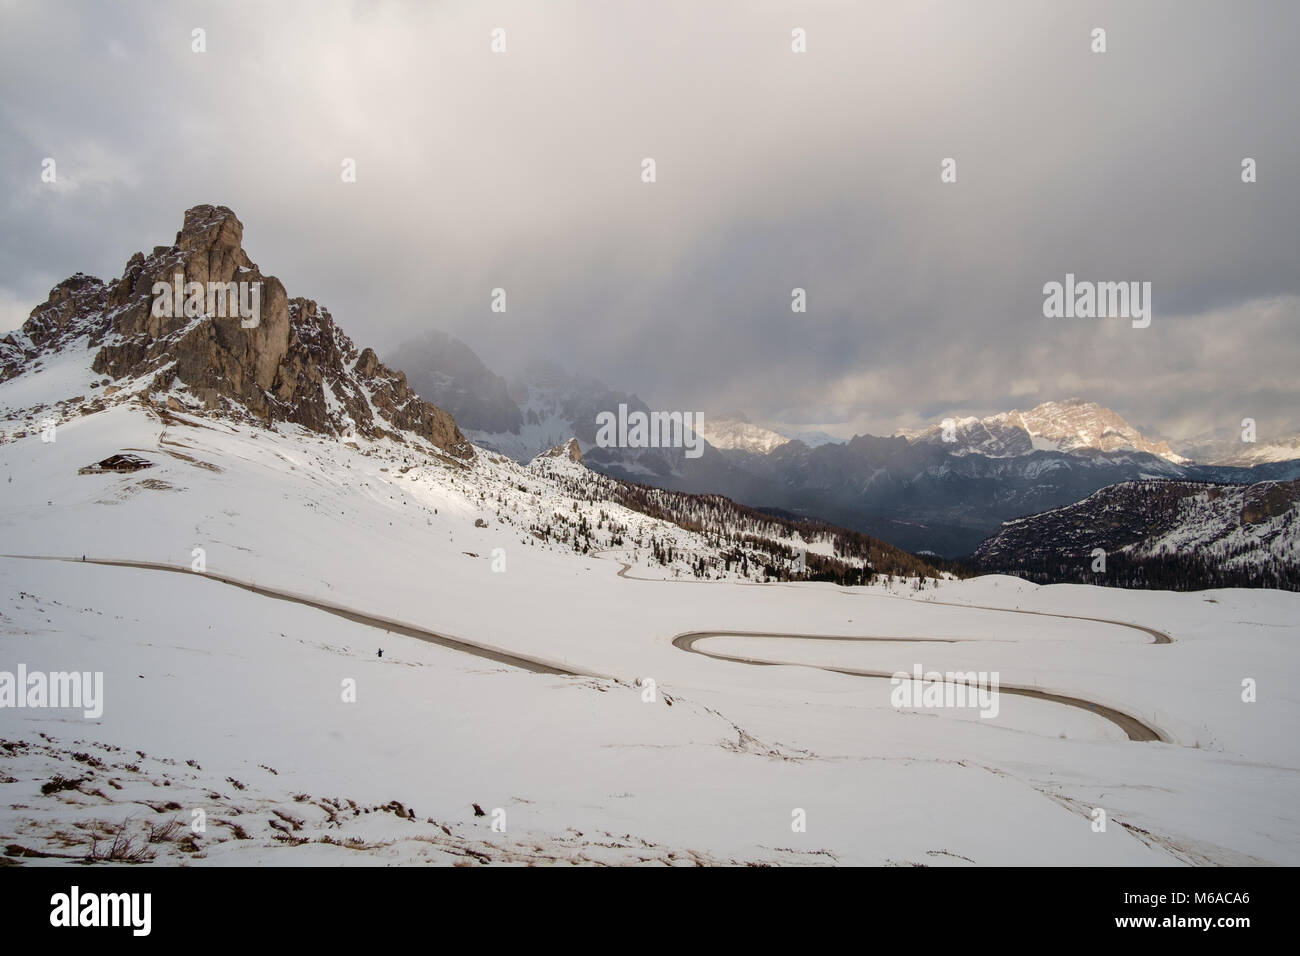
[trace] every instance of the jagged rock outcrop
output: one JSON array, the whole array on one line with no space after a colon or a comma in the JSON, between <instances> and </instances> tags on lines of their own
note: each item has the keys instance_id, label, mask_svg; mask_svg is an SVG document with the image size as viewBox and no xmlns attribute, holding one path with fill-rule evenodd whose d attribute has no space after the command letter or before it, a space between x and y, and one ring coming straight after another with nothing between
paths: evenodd
<instances>
[{"instance_id":1,"label":"jagged rock outcrop","mask_svg":"<svg viewBox=\"0 0 1300 956\"><path fill-rule=\"evenodd\" d=\"M86 336L93 353L92 371L154 398L165 392L160 403L251 416L265 423L290 422L324 434L401 437L399 432L410 431L458 458L471 458L474 452L449 415L411 391L403 373L384 366L371 349L359 350L323 308L306 298L289 299L279 279L264 275L242 248L243 225L227 206L201 205L188 210L174 244L131 256L121 278L107 284L81 273L55 286L48 301L35 309L21 330L0 340L0 381L18 374L43 355ZM171 310L155 310L155 283L175 284L184 283L257 285L259 307L256 324L246 323L235 308L214 308L210 298L199 315L187 315L180 301Z\"/></svg>"},{"instance_id":2,"label":"jagged rock outcrop","mask_svg":"<svg viewBox=\"0 0 1300 956\"><path fill-rule=\"evenodd\" d=\"M578 438L570 438L567 442L561 443L538 455L537 458L565 458L582 464L583 458Z\"/></svg>"},{"instance_id":3,"label":"jagged rock outcrop","mask_svg":"<svg viewBox=\"0 0 1300 956\"><path fill-rule=\"evenodd\" d=\"M107 330L98 319L106 307L108 290L100 279L79 272L55 286L46 302L33 311L21 329L0 338L0 381L4 381L20 373L31 361L48 352L60 349L83 335L89 335L91 344L98 344Z\"/></svg>"}]
</instances>

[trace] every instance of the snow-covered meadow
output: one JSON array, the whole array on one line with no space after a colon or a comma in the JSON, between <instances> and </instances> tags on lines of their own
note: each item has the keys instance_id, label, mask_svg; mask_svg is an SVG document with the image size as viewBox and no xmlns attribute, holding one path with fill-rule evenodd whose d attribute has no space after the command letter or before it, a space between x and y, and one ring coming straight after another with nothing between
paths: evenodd
<instances>
[{"instance_id":1,"label":"snow-covered meadow","mask_svg":"<svg viewBox=\"0 0 1300 956\"><path fill-rule=\"evenodd\" d=\"M550 476L583 467L557 458L525 467L482 451L467 469L386 441L344 443L291 428L276 432L125 403L60 423L54 443L33 432L0 445L0 554L165 563L182 572L28 558L0 558L0 670L103 671L105 712L97 721L65 709L0 709L0 844L29 864L105 854L123 832L140 858L189 863L582 862L774 862L914 865L1300 863L1300 651L1300 594L1262 591L1178 593L1035 585L1000 576L924 588L686 580L680 573L702 538L609 503L573 502ZM1042 689L1117 709L1158 730L1169 742L1133 742L1113 722L1073 706L1003 695L998 715L892 707L890 681L826 670L909 671L996 670L1003 684ZM572 671L578 676L534 673L229 584L220 577L395 621ZM629 527L624 545L581 553L528 531L555 512ZM696 650L785 664L760 667L683 651L674 637L709 631L888 639L844 641L736 635L702 638ZM121 451L154 463L133 474L78 475L78 469ZM635 536L674 540L682 566L651 565ZM22 393L58 367L0 385L0 407L30 408ZM1140 630L1080 617L1132 623L1167 633L1168 645ZM1242 702L1242 680L1257 681L1258 700ZM191 831L196 809L207 819L204 833Z\"/></svg>"}]
</instances>

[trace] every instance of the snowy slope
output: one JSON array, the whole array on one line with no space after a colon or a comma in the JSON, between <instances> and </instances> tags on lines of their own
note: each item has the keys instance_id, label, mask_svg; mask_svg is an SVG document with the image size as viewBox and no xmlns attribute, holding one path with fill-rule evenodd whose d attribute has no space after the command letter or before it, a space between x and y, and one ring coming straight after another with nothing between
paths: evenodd
<instances>
[{"instance_id":1,"label":"snowy slope","mask_svg":"<svg viewBox=\"0 0 1300 956\"><path fill-rule=\"evenodd\" d=\"M0 710L4 804L3 843L79 856L126 820L129 828L209 812L208 834L149 844L161 860L361 863L472 860L1022 863L1300 862L1294 743L1296 595L1237 592L1201 596L1038 587L994 577L922 590L667 580L636 546L585 555L527 532L543 513L573 507L552 485L582 466L559 458L528 469L481 452L470 466L418 460L391 439L345 443L286 427L275 432L158 413L130 404L68 421L51 444L33 435L0 445L7 497L0 521L5 553L130 558L188 568L200 547L210 572L372 613L603 677L540 676L232 587L203 574L4 559L3 666L105 671L105 715L92 723L63 711ZM1083 695L1156 724L1172 743L1134 744L1104 720L1045 702L1006 700L997 721L890 707L888 683L804 666L755 668L681 652L673 635L706 630L927 637L962 643L827 643L725 638L755 658L865 668L996 667L1005 681ZM1140 621L1171 630L1176 643L1157 647L1122 627L936 604L933 599ZM132 447L155 466L129 475L77 475L84 464ZM1237 700L1238 675L1269 675L1269 693L1252 706ZM1105 834L1092 833L1087 808L1104 804L1115 822ZM671 529L604 506L617 521L661 535ZM340 681L358 680L357 703L340 701ZM790 832L795 808L808 814L808 833ZM657 682L655 703L643 703L642 677ZM506 811L506 833L489 830L494 809ZM56 774L79 784L42 795ZM505 571L492 571L493 548L504 549ZM0 403L25 384L0 385Z\"/></svg>"}]
</instances>

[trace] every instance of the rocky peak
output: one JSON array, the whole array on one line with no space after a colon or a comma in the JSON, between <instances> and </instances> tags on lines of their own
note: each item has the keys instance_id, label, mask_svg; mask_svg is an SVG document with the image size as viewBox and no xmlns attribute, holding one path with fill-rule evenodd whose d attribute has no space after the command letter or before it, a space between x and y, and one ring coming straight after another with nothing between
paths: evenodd
<instances>
[{"instance_id":1,"label":"rocky peak","mask_svg":"<svg viewBox=\"0 0 1300 956\"><path fill-rule=\"evenodd\" d=\"M0 339L0 382L18 373L26 360L49 351L61 348L85 334L103 336L102 323L85 321L87 317L97 317L106 304L108 289L100 279L79 272L55 286L44 304L34 309L21 329Z\"/></svg>"},{"instance_id":2,"label":"rocky peak","mask_svg":"<svg viewBox=\"0 0 1300 956\"><path fill-rule=\"evenodd\" d=\"M93 349L92 370L122 383L125 393L166 393L174 406L252 418L264 424L290 422L324 434L401 437L408 430L458 458L472 458L472 449L450 416L412 393L403 374L386 368L371 349L358 350L322 307L308 298L289 299L279 279L264 275L242 248L243 225L228 206L200 205L188 210L174 244L131 256L121 277L108 284L80 274L56 286L47 302L35 309L21 330L0 341L0 381L22 373L39 356L86 334ZM169 309L155 309L155 286L200 282L205 290L234 283L257 287L257 320L246 323L237 308L214 308L210 293L198 313L187 315L182 300Z\"/></svg>"},{"instance_id":3,"label":"rocky peak","mask_svg":"<svg viewBox=\"0 0 1300 956\"><path fill-rule=\"evenodd\" d=\"M582 463L583 458L578 438L571 438L566 442L561 443L538 455L537 458L566 458L571 461Z\"/></svg>"},{"instance_id":4,"label":"rocky peak","mask_svg":"<svg viewBox=\"0 0 1300 956\"><path fill-rule=\"evenodd\" d=\"M1012 412L1006 417L1025 429L1034 438L1053 443L1063 451L1092 448L1107 452L1128 449L1145 452L1179 463L1186 460L1175 454L1166 442L1148 439L1116 412L1093 402L1074 398L1058 402L1045 402L1026 412Z\"/></svg>"},{"instance_id":5,"label":"rocky peak","mask_svg":"<svg viewBox=\"0 0 1300 956\"><path fill-rule=\"evenodd\" d=\"M265 393L274 388L279 367L287 354L290 337L288 299L282 284L274 276L264 276L242 249L243 225L228 207L205 205L188 210L172 247L156 247L148 257L139 252L129 260L123 275L109 290L107 316L111 337L94 359L94 371L116 378L137 378L159 372L152 384L155 390L166 390L178 383L189 388L211 409L219 394L246 407L254 415L269 422L272 414ZM220 284L243 282L259 286L259 313L257 326L245 329L238 314L186 316L183 302L174 303L169 316L154 315L154 284L173 285L179 275L181 283Z\"/></svg>"}]
</instances>

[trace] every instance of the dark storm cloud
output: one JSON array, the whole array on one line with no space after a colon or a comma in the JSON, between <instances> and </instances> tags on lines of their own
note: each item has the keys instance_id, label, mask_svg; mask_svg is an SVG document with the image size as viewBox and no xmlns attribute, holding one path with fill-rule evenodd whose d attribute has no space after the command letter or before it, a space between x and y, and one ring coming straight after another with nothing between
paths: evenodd
<instances>
[{"instance_id":1,"label":"dark storm cloud","mask_svg":"<svg viewBox=\"0 0 1300 956\"><path fill-rule=\"evenodd\" d=\"M2 4L0 170L6 180L0 260L0 315L10 328L59 280L76 270L116 276L131 252L170 241L188 205L224 202L242 217L248 253L291 291L324 302L356 340L390 347L425 325L451 330L502 371L545 355L672 409L745 408L753 419L879 432L952 412L982 413L1076 395L1112 405L1136 423L1177 436L1257 417L1261 431L1294 431L1300 310L1297 68L1292 45L1300 30L1300 6L1282 3L948 3L925 4L771 3L138 4ZM1082 279L1151 281L1155 318L1141 331L1120 320L1044 319L1042 286L1071 272ZM1258 160L1259 183L1239 181L1244 156ZM809 312L790 313L790 290L806 288ZM940 184L939 162L955 157L959 181ZM790 52L791 28L807 29L808 53ZM57 159L59 183L40 182L42 158ZM492 288L507 289L508 313L489 311ZM339 181L342 158L357 158L357 183ZM656 159L658 182L640 183L641 158ZM1107 53L1089 51L1092 28L1107 29ZM507 53L489 52L492 28L506 29ZM190 52L193 28L206 29L207 53Z\"/></svg>"}]
</instances>

